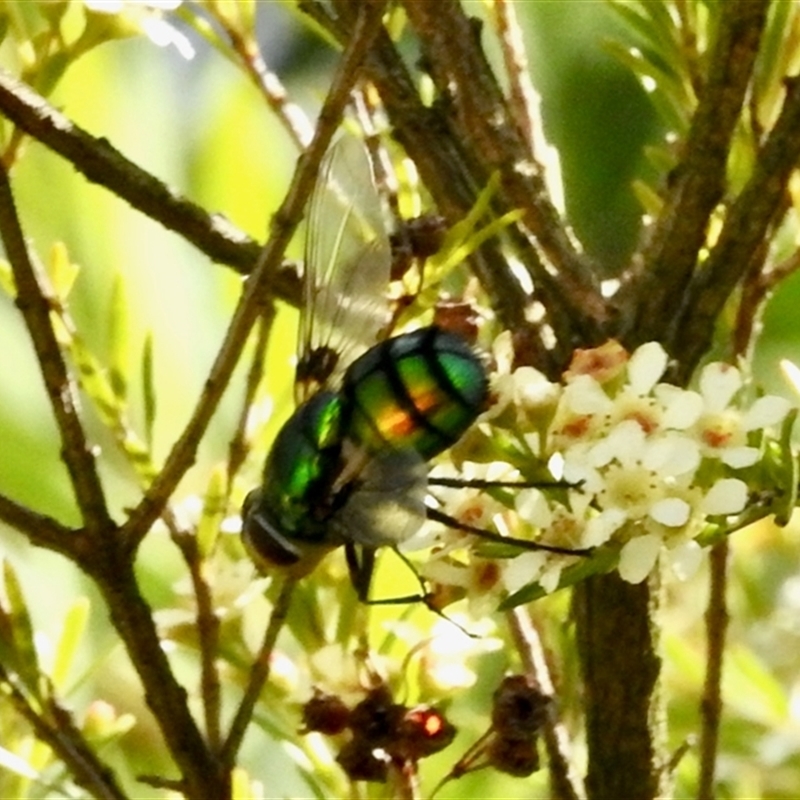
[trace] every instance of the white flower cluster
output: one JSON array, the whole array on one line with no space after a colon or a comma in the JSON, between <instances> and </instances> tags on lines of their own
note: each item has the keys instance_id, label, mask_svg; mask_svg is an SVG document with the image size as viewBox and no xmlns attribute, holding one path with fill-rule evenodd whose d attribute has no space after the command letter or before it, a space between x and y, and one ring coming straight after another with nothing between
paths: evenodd
<instances>
[{"instance_id":1,"label":"white flower cluster","mask_svg":"<svg viewBox=\"0 0 800 800\"><path fill-rule=\"evenodd\" d=\"M747 504L749 491L740 471L757 463L761 456L759 431L780 424L792 407L786 399L767 395L742 408L743 379L736 366L712 362L700 372L697 391L660 382L667 366L668 356L658 343L646 343L630 355L615 341L601 347L577 352L562 384L553 383L529 366L500 374L496 383L498 400L483 420L514 431L534 462L549 464L551 472L570 486L559 494L543 489L520 489L515 496L515 514L484 495L475 494L448 509L456 518L484 528L489 520L518 536L561 548L584 549L610 544L618 551L618 573L633 584L644 580L662 555L681 578L696 570L702 551L695 539L710 519L739 514ZM502 559L494 590L510 593L535 581L548 592L558 586L563 569L581 558L531 550L511 559ZM449 558L457 545L454 533L423 571L431 580L459 584L473 597L484 568Z\"/></svg>"}]
</instances>

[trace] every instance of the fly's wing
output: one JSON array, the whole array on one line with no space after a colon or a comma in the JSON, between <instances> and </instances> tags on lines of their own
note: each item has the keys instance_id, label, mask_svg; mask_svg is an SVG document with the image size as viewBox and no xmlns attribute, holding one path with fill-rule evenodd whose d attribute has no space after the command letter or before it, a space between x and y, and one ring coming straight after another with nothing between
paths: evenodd
<instances>
[{"instance_id":1,"label":"fly's wing","mask_svg":"<svg viewBox=\"0 0 800 800\"><path fill-rule=\"evenodd\" d=\"M350 542L372 548L397 545L412 537L426 520L427 466L418 454L411 450L390 450L369 460L358 475L358 480L345 504L331 519L331 530L341 543Z\"/></svg>"},{"instance_id":2,"label":"fly's wing","mask_svg":"<svg viewBox=\"0 0 800 800\"><path fill-rule=\"evenodd\" d=\"M363 351L377 342L380 330L387 325L389 318L387 294L391 264L391 250L382 215L380 198L374 184L370 162L362 141L344 136L336 142L326 156L312 197L307 229L304 274L304 307L301 314L297 376L297 401L301 402L324 386L333 383L344 367Z\"/></svg>"}]
</instances>

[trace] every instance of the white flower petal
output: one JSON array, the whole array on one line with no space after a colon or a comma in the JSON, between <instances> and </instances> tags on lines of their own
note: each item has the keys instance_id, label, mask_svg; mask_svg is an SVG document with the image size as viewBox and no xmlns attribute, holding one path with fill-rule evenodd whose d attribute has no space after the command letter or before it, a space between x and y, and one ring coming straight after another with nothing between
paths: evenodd
<instances>
[{"instance_id":1,"label":"white flower petal","mask_svg":"<svg viewBox=\"0 0 800 800\"><path fill-rule=\"evenodd\" d=\"M669 551L670 565L674 574L679 580L684 581L690 578L694 575L702 561L703 554L703 550L697 542L693 540L689 540L680 544Z\"/></svg>"},{"instance_id":2,"label":"white flower petal","mask_svg":"<svg viewBox=\"0 0 800 800\"><path fill-rule=\"evenodd\" d=\"M645 434L640 425L634 420L625 420L612 429L606 437L598 442L591 450L589 454L589 461L593 466L600 467L605 465L616 459L620 463L624 465L630 465L641 455L645 440Z\"/></svg>"},{"instance_id":3,"label":"white flower petal","mask_svg":"<svg viewBox=\"0 0 800 800\"><path fill-rule=\"evenodd\" d=\"M540 577L539 584L546 593L550 594L558 588L563 567L563 563L553 562L552 566Z\"/></svg>"},{"instance_id":4,"label":"white flower petal","mask_svg":"<svg viewBox=\"0 0 800 800\"><path fill-rule=\"evenodd\" d=\"M643 456L643 466L663 477L669 477L682 476L693 473L699 467L701 459L699 443L694 439L678 434L667 434L648 443L647 447Z\"/></svg>"},{"instance_id":5,"label":"white flower petal","mask_svg":"<svg viewBox=\"0 0 800 800\"><path fill-rule=\"evenodd\" d=\"M486 410L481 415L481 420L491 420L503 413L506 409L514 400L514 384L513 377L509 374L505 373L501 373L494 376L492 383L492 393L494 400Z\"/></svg>"},{"instance_id":6,"label":"white flower petal","mask_svg":"<svg viewBox=\"0 0 800 800\"><path fill-rule=\"evenodd\" d=\"M634 392L639 395L647 394L655 385L666 369L668 358L667 354L661 345L657 342L648 342L637 348L631 357L627 368L629 385Z\"/></svg>"},{"instance_id":7,"label":"white flower petal","mask_svg":"<svg viewBox=\"0 0 800 800\"><path fill-rule=\"evenodd\" d=\"M620 576L627 582L636 584L644 580L654 567L662 546L662 539L654 534L647 534L628 541L622 549L618 569Z\"/></svg>"},{"instance_id":8,"label":"white flower petal","mask_svg":"<svg viewBox=\"0 0 800 800\"><path fill-rule=\"evenodd\" d=\"M540 372L533 367L523 366L514 371L513 376L519 403L528 408L548 408L556 405L562 388L557 384L551 382Z\"/></svg>"},{"instance_id":9,"label":"white flower petal","mask_svg":"<svg viewBox=\"0 0 800 800\"><path fill-rule=\"evenodd\" d=\"M669 527L679 527L685 525L689 518L691 508L687 502L679 498L666 498L653 504L649 511L649 516L657 522Z\"/></svg>"},{"instance_id":10,"label":"white flower petal","mask_svg":"<svg viewBox=\"0 0 800 800\"><path fill-rule=\"evenodd\" d=\"M720 362L716 362L707 365L701 372L700 381L700 390L706 405L706 409L711 412L721 411L728 406L735 393L741 388L742 379L738 369L731 365Z\"/></svg>"},{"instance_id":11,"label":"white flower petal","mask_svg":"<svg viewBox=\"0 0 800 800\"><path fill-rule=\"evenodd\" d=\"M515 501L515 508L522 519L535 527L542 528L548 527L552 522L552 512L546 498L540 490L534 489L525 489L518 492Z\"/></svg>"},{"instance_id":12,"label":"white flower petal","mask_svg":"<svg viewBox=\"0 0 800 800\"><path fill-rule=\"evenodd\" d=\"M547 465L548 469L553 477L557 480L562 479L565 466L565 460L562 453L554 453L548 458Z\"/></svg>"},{"instance_id":13,"label":"white flower petal","mask_svg":"<svg viewBox=\"0 0 800 800\"><path fill-rule=\"evenodd\" d=\"M441 559L431 559L419 566L419 573L429 580L449 586L458 586L464 588L469 588L470 571L465 567L456 565L449 561L445 561Z\"/></svg>"},{"instance_id":14,"label":"white flower petal","mask_svg":"<svg viewBox=\"0 0 800 800\"><path fill-rule=\"evenodd\" d=\"M583 487L579 489L574 489L569 491L568 499L568 503L574 517L584 518L591 502L593 501L593 496L587 492L582 491Z\"/></svg>"},{"instance_id":15,"label":"white flower petal","mask_svg":"<svg viewBox=\"0 0 800 800\"><path fill-rule=\"evenodd\" d=\"M495 338L492 348L492 354L497 367L497 372L501 374L510 374L514 356L513 342L511 331L505 330Z\"/></svg>"},{"instance_id":16,"label":"white flower petal","mask_svg":"<svg viewBox=\"0 0 800 800\"><path fill-rule=\"evenodd\" d=\"M612 402L597 382L590 375L578 375L565 387L562 397L568 409L576 414L585 415L596 415L608 413L612 407Z\"/></svg>"},{"instance_id":17,"label":"white flower petal","mask_svg":"<svg viewBox=\"0 0 800 800\"><path fill-rule=\"evenodd\" d=\"M563 471L563 480L571 484L580 484L581 490L589 494L595 494L603 488L604 482L599 472L588 463L586 452L573 452L572 448L565 456Z\"/></svg>"},{"instance_id":18,"label":"white flower petal","mask_svg":"<svg viewBox=\"0 0 800 800\"><path fill-rule=\"evenodd\" d=\"M748 491L747 484L738 479L720 479L714 484L706 495L701 505L702 512L711 515L734 514L743 510L747 501Z\"/></svg>"},{"instance_id":19,"label":"white flower petal","mask_svg":"<svg viewBox=\"0 0 800 800\"><path fill-rule=\"evenodd\" d=\"M627 518L625 513L621 510L617 508L612 508L604 511L595 517L591 518L586 524L582 541L583 547L594 547L599 546L608 541L611 537L625 522Z\"/></svg>"},{"instance_id":20,"label":"white flower petal","mask_svg":"<svg viewBox=\"0 0 800 800\"><path fill-rule=\"evenodd\" d=\"M515 592L536 580L539 576L548 559L548 555L544 552L527 552L507 561L502 576L503 584L509 593Z\"/></svg>"},{"instance_id":21,"label":"white flower petal","mask_svg":"<svg viewBox=\"0 0 800 800\"><path fill-rule=\"evenodd\" d=\"M656 387L655 395L664 408L662 424L665 428L679 430L686 430L696 423L702 414L704 406L703 399L697 392L686 390L663 384Z\"/></svg>"},{"instance_id":22,"label":"white flower petal","mask_svg":"<svg viewBox=\"0 0 800 800\"><path fill-rule=\"evenodd\" d=\"M720 451L719 456L721 461L731 467L738 469L751 466L757 462L759 454L758 448L744 446L727 448Z\"/></svg>"},{"instance_id":23,"label":"white flower petal","mask_svg":"<svg viewBox=\"0 0 800 800\"><path fill-rule=\"evenodd\" d=\"M792 406L785 398L771 395L767 395L757 399L744 415L743 426L746 431L758 429L780 424L788 413Z\"/></svg>"}]
</instances>

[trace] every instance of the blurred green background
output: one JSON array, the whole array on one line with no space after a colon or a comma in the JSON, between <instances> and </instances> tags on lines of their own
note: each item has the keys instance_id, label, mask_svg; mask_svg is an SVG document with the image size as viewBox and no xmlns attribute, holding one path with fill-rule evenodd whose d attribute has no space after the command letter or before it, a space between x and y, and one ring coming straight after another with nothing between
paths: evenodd
<instances>
[{"instance_id":1,"label":"blurred green background","mask_svg":"<svg viewBox=\"0 0 800 800\"><path fill-rule=\"evenodd\" d=\"M153 451L162 459L186 422L200 392L238 293L240 278L74 172L68 164L38 144L30 143L13 177L21 217L33 249L46 264L53 242L63 242L81 271L71 295L71 311L89 347L102 361L108 357L112 291L119 275L129 307L127 348L132 422L142 425L141 360L146 334L153 332L157 402ZM159 48L143 37L120 40L93 50L71 67L50 100L92 134L106 137L127 156L208 209L221 212L254 237L263 240L270 216L285 192L297 152L245 77L188 32L199 53L188 62L173 48ZM665 135L645 93L633 76L604 51L604 40L625 32L605 2L517 2L548 137L560 153L568 217L577 236L610 276L624 266L639 236L640 211L630 187L633 178L652 178L642 148ZM724 688L730 712L723 730L720 797L795 797L800 779L800 701L797 654L800 650L800 584L796 527L779 532L766 525L734 537L731 652ZM59 459L59 443L28 338L12 301L0 294L0 492L70 525L78 522L65 471ZM703 677L702 612L705 600L704 574L670 589L664 640L673 748L697 732L697 705ZM284 3L262 2L258 6L260 39L270 67L284 80L291 97L313 115L330 77L331 52L299 25ZM78 594L93 594L73 568L58 557L33 549L22 536L0 525L0 550L19 570L40 631L55 637L66 605ZM84 670L75 674L77 706L99 693L140 714L141 697L101 613L94 611ZM788 394L775 362L798 352L797 308L800 282L793 278L770 300L755 357L757 376L769 390ZM236 384L217 413L197 461L180 488L178 500L203 494L213 467L224 461L238 411ZM307 788L288 766L289 756L254 733L245 752L250 774L267 782L275 796L307 796ZM155 605L168 601L183 569L164 533L154 532L147 540L140 563L147 595ZM290 409L295 312L282 309L267 372L277 421ZM100 423L86 412L101 451L102 476L117 520L139 498L135 482ZM516 781L487 772L450 784L440 797L548 797L542 776ZM568 613L565 598L551 598L537 611L554 648L568 647L560 621ZM690 753L678 771L679 796L691 789L695 759ZM125 740L152 759L144 721ZM574 667L557 677L566 696L574 693ZM4 45L0 61L15 70L15 54ZM485 670L502 671L502 660L486 655ZM255 484L263 452L248 464ZM154 762L140 768L153 773L164 766ZM290 255L301 255L299 239Z\"/></svg>"}]
</instances>

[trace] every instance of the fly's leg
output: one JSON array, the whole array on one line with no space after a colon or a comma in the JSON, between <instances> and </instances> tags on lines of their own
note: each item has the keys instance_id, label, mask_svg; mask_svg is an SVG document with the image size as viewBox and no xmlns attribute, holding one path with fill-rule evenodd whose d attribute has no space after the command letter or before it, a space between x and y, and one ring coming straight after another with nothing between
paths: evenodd
<instances>
[{"instance_id":1,"label":"fly's leg","mask_svg":"<svg viewBox=\"0 0 800 800\"><path fill-rule=\"evenodd\" d=\"M454 625L471 638L476 638L476 635L471 633L449 617L433 603L433 597L423 579L406 556L393 547L393 551L407 567L418 582L421 590L419 594L409 595L398 597L374 599L369 597L369 591L377 554L376 548L362 547L360 559L355 545L349 541L345 546L345 552L350 578L359 600L366 605L404 605L414 603L421 603L433 613Z\"/></svg>"},{"instance_id":2,"label":"fly's leg","mask_svg":"<svg viewBox=\"0 0 800 800\"><path fill-rule=\"evenodd\" d=\"M434 508L426 507L426 514L429 519L440 523L448 527L466 532L487 541L504 545L516 546L523 550L536 551L545 551L563 555L588 556L592 553L592 548L579 548L573 549L551 545L505 536L461 522L455 518Z\"/></svg>"}]
</instances>

